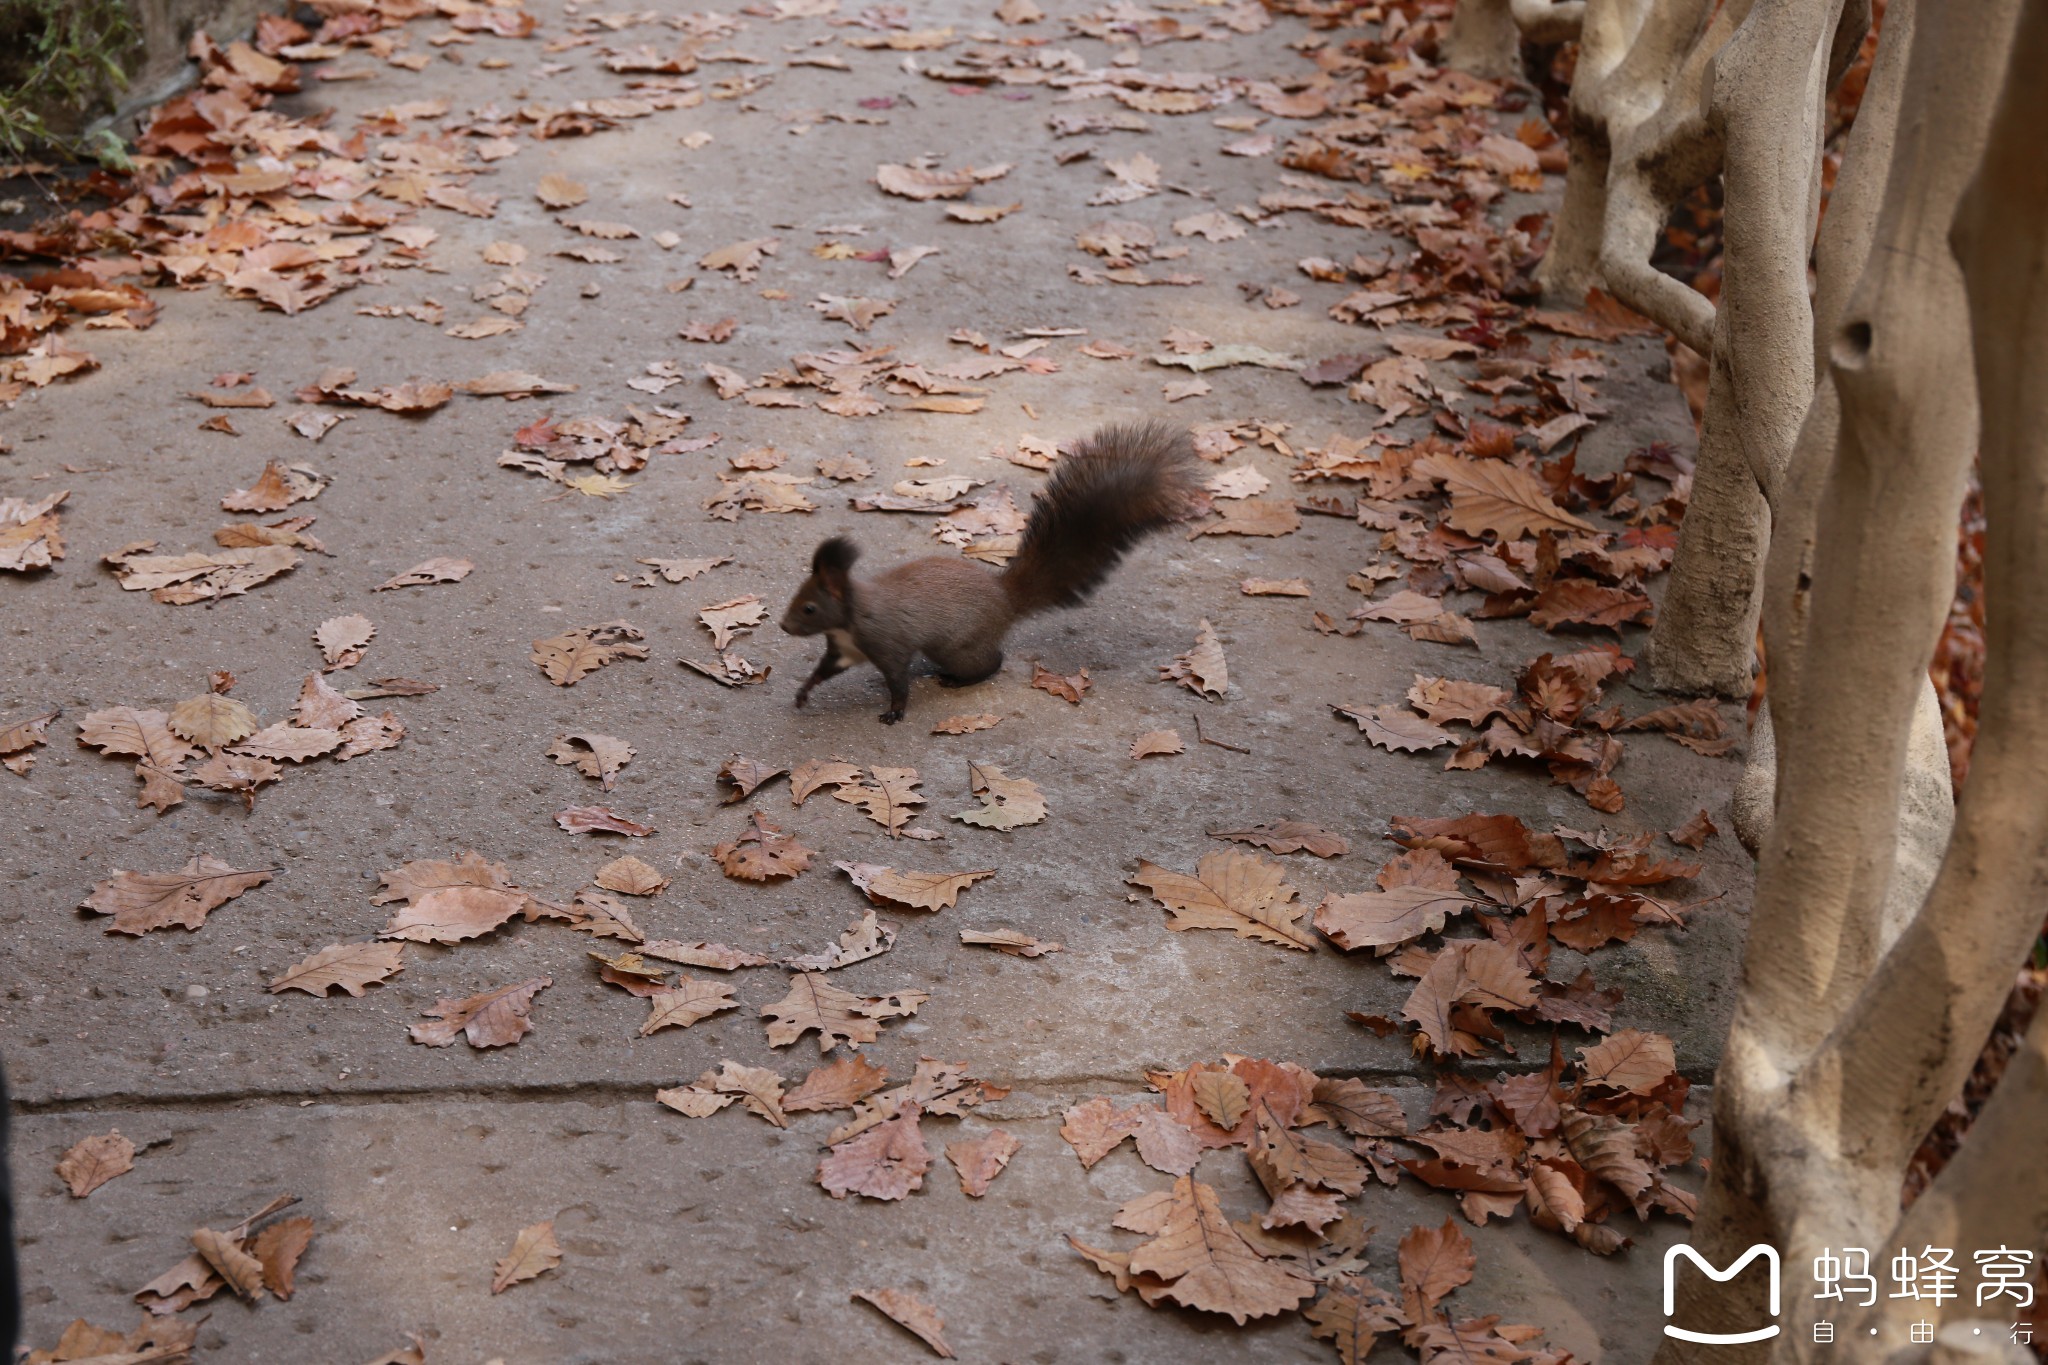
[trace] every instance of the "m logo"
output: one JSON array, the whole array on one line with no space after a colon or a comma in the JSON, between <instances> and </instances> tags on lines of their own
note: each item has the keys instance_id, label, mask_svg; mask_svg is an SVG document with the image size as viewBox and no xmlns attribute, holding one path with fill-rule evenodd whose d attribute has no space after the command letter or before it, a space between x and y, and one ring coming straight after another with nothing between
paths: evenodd
<instances>
[{"instance_id":1,"label":"m logo","mask_svg":"<svg viewBox=\"0 0 2048 1365\"><path fill-rule=\"evenodd\" d=\"M1668 1249L1663 1264L1663 1311L1668 1319L1675 1312L1675 1271L1681 1256L1690 1260L1698 1270L1716 1282L1724 1283L1732 1279L1753 1261L1761 1257L1767 1262L1769 1273L1769 1312L1774 1320L1781 1312L1781 1285L1780 1260L1777 1250L1768 1244L1754 1244L1725 1270L1719 1270L1689 1246L1681 1244ZM1667 1336L1684 1341L1703 1344L1741 1344L1762 1341L1778 1335L1781 1327L1774 1323L1747 1332L1725 1333L1708 1333L1692 1331L1667 1323L1663 1330Z\"/></svg>"}]
</instances>

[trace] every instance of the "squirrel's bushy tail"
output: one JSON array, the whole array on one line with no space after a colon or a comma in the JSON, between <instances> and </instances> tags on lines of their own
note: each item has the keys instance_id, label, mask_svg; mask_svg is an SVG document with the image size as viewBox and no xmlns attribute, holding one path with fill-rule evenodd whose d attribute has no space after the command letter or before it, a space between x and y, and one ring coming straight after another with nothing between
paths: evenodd
<instances>
[{"instance_id":1,"label":"squirrel's bushy tail","mask_svg":"<svg viewBox=\"0 0 2048 1365\"><path fill-rule=\"evenodd\" d=\"M1035 499L1017 555L1000 578L1018 616L1050 608L1079 605L1095 590L1135 542L1184 514L1196 483L1197 463L1189 433L1162 421L1101 427L1055 467L1051 478Z\"/></svg>"}]
</instances>

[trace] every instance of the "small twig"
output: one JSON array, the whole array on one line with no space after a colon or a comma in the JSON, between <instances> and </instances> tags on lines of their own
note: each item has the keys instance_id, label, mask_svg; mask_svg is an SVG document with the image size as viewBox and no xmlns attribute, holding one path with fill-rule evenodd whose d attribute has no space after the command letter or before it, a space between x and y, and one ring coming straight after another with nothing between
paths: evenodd
<instances>
[{"instance_id":1,"label":"small twig","mask_svg":"<svg viewBox=\"0 0 2048 1365\"><path fill-rule=\"evenodd\" d=\"M1199 742L1250 756L1252 752L1249 748L1210 738L1203 733L1199 712L1197 711L1192 714Z\"/></svg>"}]
</instances>

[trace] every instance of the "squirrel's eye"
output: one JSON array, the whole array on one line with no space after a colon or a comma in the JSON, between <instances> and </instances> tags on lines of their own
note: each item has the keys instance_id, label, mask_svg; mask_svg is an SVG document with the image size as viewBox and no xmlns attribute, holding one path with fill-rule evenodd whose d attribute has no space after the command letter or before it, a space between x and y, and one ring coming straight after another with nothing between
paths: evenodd
<instances>
[{"instance_id":1,"label":"squirrel's eye","mask_svg":"<svg viewBox=\"0 0 2048 1365\"><path fill-rule=\"evenodd\" d=\"M805 615L815 615L817 611L817 605L814 603L805 603L803 610Z\"/></svg>"}]
</instances>

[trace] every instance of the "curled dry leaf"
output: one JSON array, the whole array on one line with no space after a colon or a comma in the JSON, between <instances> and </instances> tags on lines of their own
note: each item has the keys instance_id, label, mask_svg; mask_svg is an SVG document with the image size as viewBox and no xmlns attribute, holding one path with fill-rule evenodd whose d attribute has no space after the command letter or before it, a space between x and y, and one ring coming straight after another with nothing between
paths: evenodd
<instances>
[{"instance_id":1,"label":"curled dry leaf","mask_svg":"<svg viewBox=\"0 0 2048 1365\"><path fill-rule=\"evenodd\" d=\"M880 1019L914 1014L929 996L923 991L905 990L879 997L861 997L833 985L824 975L806 972L789 978L789 992L783 1000L761 1007L759 1012L767 1023L768 1044L778 1048L795 1042L807 1032L818 1032L820 1053L828 1052L842 1042L856 1044L872 1042L879 1036Z\"/></svg>"},{"instance_id":2,"label":"curled dry leaf","mask_svg":"<svg viewBox=\"0 0 2048 1365\"><path fill-rule=\"evenodd\" d=\"M1185 745L1176 730L1168 729L1147 732L1138 736L1132 743L1130 757L1135 760L1151 756L1171 755L1185 753Z\"/></svg>"},{"instance_id":3,"label":"curled dry leaf","mask_svg":"<svg viewBox=\"0 0 2048 1365\"><path fill-rule=\"evenodd\" d=\"M135 1145L116 1129L106 1134L85 1137L67 1149L54 1168L74 1198L84 1198L101 1186L134 1168Z\"/></svg>"},{"instance_id":4,"label":"curled dry leaf","mask_svg":"<svg viewBox=\"0 0 2048 1365\"><path fill-rule=\"evenodd\" d=\"M181 872L150 874L116 871L110 879L97 883L83 907L114 918L106 931L138 935L174 925L195 931L203 926L210 911L271 879L275 870L238 870L216 858L203 854L194 856Z\"/></svg>"},{"instance_id":5,"label":"curled dry leaf","mask_svg":"<svg viewBox=\"0 0 2048 1365\"><path fill-rule=\"evenodd\" d=\"M387 939L402 939L420 942L454 943L494 931L527 907L527 897L515 890L471 884L455 884L425 891L395 912L380 936Z\"/></svg>"},{"instance_id":6,"label":"curled dry leaf","mask_svg":"<svg viewBox=\"0 0 2048 1365\"><path fill-rule=\"evenodd\" d=\"M969 763L970 792L982 801L982 807L954 814L953 818L968 824L1003 831L1041 822L1047 814L1045 799L1038 787L1028 779L1009 777L996 765Z\"/></svg>"},{"instance_id":7,"label":"curled dry leaf","mask_svg":"<svg viewBox=\"0 0 2048 1365\"><path fill-rule=\"evenodd\" d=\"M931 911L952 908L961 892L978 881L995 875L994 869L955 873L899 872L882 865L862 863L835 862L833 866L845 873L874 903Z\"/></svg>"},{"instance_id":8,"label":"curled dry leaf","mask_svg":"<svg viewBox=\"0 0 2048 1365\"><path fill-rule=\"evenodd\" d=\"M1286 819L1237 830L1209 831L1209 837L1248 843L1280 854L1307 852L1319 857L1332 858L1344 855L1349 849L1348 841L1341 836L1304 821Z\"/></svg>"},{"instance_id":9,"label":"curled dry leaf","mask_svg":"<svg viewBox=\"0 0 2048 1365\"><path fill-rule=\"evenodd\" d=\"M1162 679L1174 681L1205 697L1221 697L1228 691L1227 665L1222 647L1210 623L1204 619L1199 622L1197 638L1193 647L1185 653L1175 656L1171 662L1159 666Z\"/></svg>"},{"instance_id":10,"label":"curled dry leaf","mask_svg":"<svg viewBox=\"0 0 2048 1365\"><path fill-rule=\"evenodd\" d=\"M1059 675L1033 660L1033 674L1030 687L1047 692L1077 706L1091 685L1088 669L1084 666L1076 675Z\"/></svg>"},{"instance_id":11,"label":"curled dry leaf","mask_svg":"<svg viewBox=\"0 0 2048 1365\"><path fill-rule=\"evenodd\" d=\"M559 827L570 833L618 834L630 837L649 837L657 831L655 827L630 820L601 805L569 806L556 813L555 819Z\"/></svg>"},{"instance_id":12,"label":"curled dry leaf","mask_svg":"<svg viewBox=\"0 0 2048 1365\"><path fill-rule=\"evenodd\" d=\"M543 977L500 987L460 1000L442 1000L434 1007L421 1013L432 1022L413 1025L408 1032L412 1040L435 1048L451 1045L459 1034L466 1037L471 1047L482 1048L516 1044L532 1027L529 1016L535 994L553 984L551 978Z\"/></svg>"},{"instance_id":13,"label":"curled dry leaf","mask_svg":"<svg viewBox=\"0 0 2048 1365\"><path fill-rule=\"evenodd\" d=\"M301 556L286 546L268 545L210 553L153 555L154 542L143 542L105 556L124 591L149 591L154 601L174 605L185 605L235 596L292 569L301 562Z\"/></svg>"},{"instance_id":14,"label":"curled dry leaf","mask_svg":"<svg viewBox=\"0 0 2048 1365\"><path fill-rule=\"evenodd\" d=\"M515 1284L532 1279L560 1265L562 1257L555 1235L553 1221L549 1220L524 1228L518 1233L510 1253L495 1263L491 1291L495 1296Z\"/></svg>"},{"instance_id":15,"label":"curled dry leaf","mask_svg":"<svg viewBox=\"0 0 2048 1365\"><path fill-rule=\"evenodd\" d=\"M1144 887L1172 913L1167 926L1173 930L1230 929L1242 937L1313 952L1315 937L1297 923L1305 909L1293 903L1298 890L1286 882L1286 870L1275 862L1233 851L1217 851L1203 856L1193 877L1142 860L1131 882Z\"/></svg>"},{"instance_id":16,"label":"curled dry leaf","mask_svg":"<svg viewBox=\"0 0 2048 1365\"><path fill-rule=\"evenodd\" d=\"M68 490L56 493L32 503L20 498L0 498L0 571L27 572L51 567L53 561L65 557L60 517L55 509L68 498Z\"/></svg>"},{"instance_id":17,"label":"curled dry leaf","mask_svg":"<svg viewBox=\"0 0 2048 1365\"><path fill-rule=\"evenodd\" d=\"M870 1304L900 1326L919 1338L939 1357L949 1359L957 1358L943 1337L944 1320L932 1305L907 1290L885 1288L855 1291L852 1297Z\"/></svg>"},{"instance_id":18,"label":"curled dry leaf","mask_svg":"<svg viewBox=\"0 0 2048 1365\"><path fill-rule=\"evenodd\" d=\"M1063 951L1063 945L1053 942L1042 942L1017 930L999 929L987 931L963 930L959 933L962 945L990 947L1011 956L1036 957L1053 952Z\"/></svg>"},{"instance_id":19,"label":"curled dry leaf","mask_svg":"<svg viewBox=\"0 0 2048 1365\"><path fill-rule=\"evenodd\" d=\"M648 1036L666 1027L687 1027L714 1014L739 1007L731 985L682 975L676 986L659 989L649 994L650 1012L639 1028L639 1036Z\"/></svg>"},{"instance_id":20,"label":"curled dry leaf","mask_svg":"<svg viewBox=\"0 0 2048 1365\"><path fill-rule=\"evenodd\" d=\"M898 1200L919 1188L932 1160L919 1126L920 1110L916 1104L906 1104L893 1116L830 1148L818 1168L818 1182L832 1197L842 1199L851 1193L878 1200Z\"/></svg>"},{"instance_id":21,"label":"curled dry leaf","mask_svg":"<svg viewBox=\"0 0 2048 1365\"><path fill-rule=\"evenodd\" d=\"M637 857L629 855L612 861L600 868L593 878L594 884L607 890L635 896L654 896L667 887L669 879L662 877L658 870Z\"/></svg>"},{"instance_id":22,"label":"curled dry leaf","mask_svg":"<svg viewBox=\"0 0 2048 1365\"><path fill-rule=\"evenodd\" d=\"M585 776L599 780L604 790L612 790L619 773L637 752L625 742L610 736L587 732L573 732L558 737L546 752L558 764L574 767Z\"/></svg>"},{"instance_id":23,"label":"curled dry leaf","mask_svg":"<svg viewBox=\"0 0 2048 1365\"><path fill-rule=\"evenodd\" d=\"M716 779L722 794L721 799L724 804L732 804L744 799L760 786L788 770L775 767L735 754L719 770Z\"/></svg>"},{"instance_id":24,"label":"curled dry leaf","mask_svg":"<svg viewBox=\"0 0 2048 1365\"><path fill-rule=\"evenodd\" d=\"M325 620L316 630L313 638L321 650L328 671L351 667L360 662L377 628L358 612Z\"/></svg>"},{"instance_id":25,"label":"curled dry leaf","mask_svg":"<svg viewBox=\"0 0 2048 1365\"><path fill-rule=\"evenodd\" d=\"M474 564L466 559L450 557L436 557L422 562L376 586L372 591L384 591L416 586L460 582L475 568Z\"/></svg>"},{"instance_id":26,"label":"curled dry leaf","mask_svg":"<svg viewBox=\"0 0 2048 1365\"><path fill-rule=\"evenodd\" d=\"M209 1228L200 1228L191 1233L191 1240L196 1250L210 1268L240 1296L251 1301L263 1297L265 1291L262 1263L242 1247L240 1237Z\"/></svg>"},{"instance_id":27,"label":"curled dry leaf","mask_svg":"<svg viewBox=\"0 0 2048 1365\"><path fill-rule=\"evenodd\" d=\"M627 622L622 620L576 629L556 636L532 642L531 660L538 665L549 681L559 686L569 686L590 673L621 658L647 659L649 650L635 642L644 638L644 633Z\"/></svg>"},{"instance_id":28,"label":"curled dry leaf","mask_svg":"<svg viewBox=\"0 0 2048 1365\"><path fill-rule=\"evenodd\" d=\"M831 970L880 955L893 947L897 933L897 926L880 922L873 911L867 911L861 919L842 933L837 943L820 952L787 958L782 965L801 971L816 972Z\"/></svg>"},{"instance_id":29,"label":"curled dry leaf","mask_svg":"<svg viewBox=\"0 0 2048 1365\"><path fill-rule=\"evenodd\" d=\"M712 856L730 878L760 882L796 876L808 867L815 851L800 844L793 835L785 833L756 810L750 813L750 827L735 839L713 847Z\"/></svg>"},{"instance_id":30,"label":"curled dry leaf","mask_svg":"<svg viewBox=\"0 0 2048 1365\"><path fill-rule=\"evenodd\" d=\"M326 996L333 986L340 986L352 997L361 997L368 985L378 983L403 970L403 944L399 942L374 942L337 944L318 950L269 983L268 990L272 994L295 988L317 996Z\"/></svg>"},{"instance_id":31,"label":"curled dry leaf","mask_svg":"<svg viewBox=\"0 0 2048 1365\"><path fill-rule=\"evenodd\" d=\"M993 714L982 713L973 715L962 715L945 718L934 725L931 734L960 735L993 728L1002 718Z\"/></svg>"},{"instance_id":32,"label":"curled dry leaf","mask_svg":"<svg viewBox=\"0 0 2048 1365\"><path fill-rule=\"evenodd\" d=\"M36 756L28 751L46 743L47 726L60 712L53 710L41 715L28 718L0 728L0 761L11 771L25 776L35 764Z\"/></svg>"}]
</instances>

